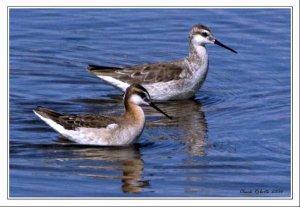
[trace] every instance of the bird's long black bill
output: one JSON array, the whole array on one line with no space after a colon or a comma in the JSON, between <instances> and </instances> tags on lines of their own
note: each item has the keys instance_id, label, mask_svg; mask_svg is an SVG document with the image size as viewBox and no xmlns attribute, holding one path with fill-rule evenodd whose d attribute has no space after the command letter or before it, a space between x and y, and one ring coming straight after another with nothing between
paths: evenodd
<instances>
[{"instance_id":1,"label":"bird's long black bill","mask_svg":"<svg viewBox=\"0 0 300 207\"><path fill-rule=\"evenodd\" d=\"M152 102L148 105L150 106L157 110L158 111L166 116L167 118L172 119L172 117L168 115L160 109L153 103Z\"/></svg>"},{"instance_id":2,"label":"bird's long black bill","mask_svg":"<svg viewBox=\"0 0 300 207\"><path fill-rule=\"evenodd\" d=\"M236 53L238 52L234 50L227 46L223 44L217 40L215 38L214 44L218 45L233 52Z\"/></svg>"}]
</instances>

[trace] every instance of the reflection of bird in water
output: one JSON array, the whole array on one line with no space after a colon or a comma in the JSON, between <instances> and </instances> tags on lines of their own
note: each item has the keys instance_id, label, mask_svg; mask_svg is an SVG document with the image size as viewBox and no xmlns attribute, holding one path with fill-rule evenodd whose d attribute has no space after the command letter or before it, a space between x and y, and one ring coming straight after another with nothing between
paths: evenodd
<instances>
[{"instance_id":1,"label":"reflection of bird in water","mask_svg":"<svg viewBox=\"0 0 300 207\"><path fill-rule=\"evenodd\" d=\"M122 181L122 185L121 188L123 192L133 193L137 193L142 191L145 187L149 186L149 182L143 179L144 162L141 157L140 150L140 145L136 144L131 146L121 147L102 147L78 146L70 150L72 158L65 157L59 160L66 162L70 160L74 161L78 159L78 175L101 179L117 179ZM116 175L116 171L118 172L122 172L122 175ZM63 139L58 142L66 142Z\"/></svg>"},{"instance_id":2,"label":"reflection of bird in water","mask_svg":"<svg viewBox=\"0 0 300 207\"><path fill-rule=\"evenodd\" d=\"M163 104L163 103L158 104L161 108L169 114L175 118L173 120L169 120L161 119L157 121L153 122L147 122L146 127L167 127L176 126L183 134L179 136L180 141L182 141L187 147L188 153L192 155L206 155L205 149L207 136L207 124L204 113L201 109L201 103L197 100L186 100L182 101L174 101ZM153 111L146 109L145 111L148 116L158 116Z\"/></svg>"},{"instance_id":3,"label":"reflection of bird in water","mask_svg":"<svg viewBox=\"0 0 300 207\"><path fill-rule=\"evenodd\" d=\"M149 186L149 182L144 180L142 180L143 176L143 171L144 163L142 159L136 157L134 158L122 161L123 165L123 174L122 181L123 183L122 188L123 192L128 192L135 193L140 192L144 189L142 188Z\"/></svg>"}]
</instances>

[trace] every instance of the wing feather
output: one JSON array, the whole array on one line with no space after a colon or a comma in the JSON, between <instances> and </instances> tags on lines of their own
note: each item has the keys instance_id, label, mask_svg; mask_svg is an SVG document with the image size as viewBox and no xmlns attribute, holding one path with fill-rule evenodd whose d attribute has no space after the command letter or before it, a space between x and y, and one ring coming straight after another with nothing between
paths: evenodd
<instances>
[{"instance_id":1,"label":"wing feather","mask_svg":"<svg viewBox=\"0 0 300 207\"><path fill-rule=\"evenodd\" d=\"M105 128L110 125L114 124L118 124L118 122L119 122L117 117L112 117L97 115L90 114L86 114L84 115L65 115L58 117L58 123L62 125L65 129L75 129L79 127L90 128Z\"/></svg>"},{"instance_id":2,"label":"wing feather","mask_svg":"<svg viewBox=\"0 0 300 207\"><path fill-rule=\"evenodd\" d=\"M163 62L159 63L147 64L138 65L130 67L122 68L117 68L101 66L89 65L88 69L92 73L97 76L109 76L119 80L130 84L137 83L145 84L149 83L162 82L167 82L172 80L176 80L180 79L180 75L183 71L183 67L179 63L179 61L175 62Z\"/></svg>"}]
</instances>

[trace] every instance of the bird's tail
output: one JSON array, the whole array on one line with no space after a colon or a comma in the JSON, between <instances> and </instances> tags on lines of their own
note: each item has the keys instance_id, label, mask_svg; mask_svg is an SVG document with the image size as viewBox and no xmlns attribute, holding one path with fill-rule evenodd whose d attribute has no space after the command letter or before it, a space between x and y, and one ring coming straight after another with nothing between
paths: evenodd
<instances>
[{"instance_id":1,"label":"bird's tail","mask_svg":"<svg viewBox=\"0 0 300 207\"><path fill-rule=\"evenodd\" d=\"M35 114L36 113L38 115L42 116L42 117L50 119L55 121L58 117L64 115L62 114L57 112L50 109L45 108L40 106L37 107L33 110Z\"/></svg>"}]
</instances>

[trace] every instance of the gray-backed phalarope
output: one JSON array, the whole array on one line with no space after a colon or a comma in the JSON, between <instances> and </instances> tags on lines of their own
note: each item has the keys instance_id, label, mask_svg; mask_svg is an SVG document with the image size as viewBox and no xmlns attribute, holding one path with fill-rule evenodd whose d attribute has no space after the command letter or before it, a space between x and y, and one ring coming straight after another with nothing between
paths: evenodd
<instances>
[{"instance_id":1,"label":"gray-backed phalarope","mask_svg":"<svg viewBox=\"0 0 300 207\"><path fill-rule=\"evenodd\" d=\"M107 145L111 146L118 145L127 145L133 143L141 134L144 128L145 122L145 118L143 110L139 105L143 105L143 104L151 106L171 119L171 117L166 114L151 102L150 96L146 89L140 85L134 84L127 88L124 97L125 113L121 116L107 116L91 114L73 115L62 114L42 107L38 107L33 110L35 114L55 130L70 140L80 144L103 145Z\"/></svg>"},{"instance_id":2,"label":"gray-backed phalarope","mask_svg":"<svg viewBox=\"0 0 300 207\"><path fill-rule=\"evenodd\" d=\"M223 44L216 39L209 28L203 25L196 25L192 27L189 36L189 54L186 58L171 62L162 62L149 64L145 64L122 68L102 66L92 65L87 66L89 71L108 83L123 91L125 91L128 86L133 83L140 83L147 89L153 100L167 100L186 99L192 97L198 91L205 80L207 75L209 63L208 58L208 54L205 45L208 44L216 44L235 53L238 53L236 51Z\"/></svg>"}]
</instances>

